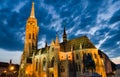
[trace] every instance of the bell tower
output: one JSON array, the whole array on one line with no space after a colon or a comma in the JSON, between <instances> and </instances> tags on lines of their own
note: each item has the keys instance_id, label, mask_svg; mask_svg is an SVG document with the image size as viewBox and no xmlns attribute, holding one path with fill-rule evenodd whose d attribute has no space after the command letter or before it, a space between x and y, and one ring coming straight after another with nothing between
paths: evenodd
<instances>
[{"instance_id":1,"label":"bell tower","mask_svg":"<svg viewBox=\"0 0 120 77\"><path fill-rule=\"evenodd\" d=\"M26 28L25 37L24 48L22 56L19 70L19 74L18 77L26 77L26 71L29 67L29 62L30 64L32 60L30 59L32 58L30 58L37 49L37 45L38 35L39 28L37 24L37 18L36 20L35 15L34 2L32 2L32 5L31 12L26 24ZM31 71L30 69L29 71Z\"/></svg>"},{"instance_id":2,"label":"bell tower","mask_svg":"<svg viewBox=\"0 0 120 77\"><path fill-rule=\"evenodd\" d=\"M35 50L37 50L37 43L38 37L39 27L37 25L37 19L35 17L35 11L34 6L34 2L32 2L32 5L30 17L28 19L26 25L26 32L25 39L24 52L25 53L27 57L32 55Z\"/></svg>"}]
</instances>

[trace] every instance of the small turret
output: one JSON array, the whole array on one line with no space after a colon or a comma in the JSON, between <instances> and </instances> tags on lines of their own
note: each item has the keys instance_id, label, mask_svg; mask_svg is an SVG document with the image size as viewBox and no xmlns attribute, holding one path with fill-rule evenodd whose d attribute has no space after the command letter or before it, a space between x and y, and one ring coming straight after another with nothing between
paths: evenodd
<instances>
[{"instance_id":1,"label":"small turret","mask_svg":"<svg viewBox=\"0 0 120 77\"><path fill-rule=\"evenodd\" d=\"M11 65L12 64L12 60L11 58L9 64Z\"/></svg>"},{"instance_id":2,"label":"small turret","mask_svg":"<svg viewBox=\"0 0 120 77\"><path fill-rule=\"evenodd\" d=\"M82 49L82 44L80 42L80 49Z\"/></svg>"},{"instance_id":3,"label":"small turret","mask_svg":"<svg viewBox=\"0 0 120 77\"><path fill-rule=\"evenodd\" d=\"M64 27L63 38L63 42L67 42L67 38L66 29L64 25Z\"/></svg>"},{"instance_id":4,"label":"small turret","mask_svg":"<svg viewBox=\"0 0 120 77\"><path fill-rule=\"evenodd\" d=\"M48 46L46 41L45 46L46 48Z\"/></svg>"},{"instance_id":5,"label":"small turret","mask_svg":"<svg viewBox=\"0 0 120 77\"><path fill-rule=\"evenodd\" d=\"M58 45L59 43L58 35L56 35L56 39L55 44Z\"/></svg>"}]
</instances>

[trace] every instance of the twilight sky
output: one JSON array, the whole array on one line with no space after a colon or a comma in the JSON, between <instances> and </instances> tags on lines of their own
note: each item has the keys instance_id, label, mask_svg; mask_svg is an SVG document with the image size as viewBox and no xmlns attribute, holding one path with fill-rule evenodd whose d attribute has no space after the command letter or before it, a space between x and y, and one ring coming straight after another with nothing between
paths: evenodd
<instances>
[{"instance_id":1,"label":"twilight sky","mask_svg":"<svg viewBox=\"0 0 120 77\"><path fill-rule=\"evenodd\" d=\"M35 4L35 15L38 21L38 24L40 28L39 35L38 40L39 38L38 45L39 48L44 47L46 41L50 44L52 39L55 39L56 35L56 31L58 33L59 37L59 41L62 42L63 24L65 22L66 22L66 26L68 37L68 39L71 39L86 35L92 42L95 46L105 52L113 62L118 63L120 63L120 0L34 0ZM24 45L25 30L26 22L30 14L31 8L32 0L0 0L0 61L9 62L10 59L12 59L14 63L19 63L22 52Z\"/></svg>"}]
</instances>

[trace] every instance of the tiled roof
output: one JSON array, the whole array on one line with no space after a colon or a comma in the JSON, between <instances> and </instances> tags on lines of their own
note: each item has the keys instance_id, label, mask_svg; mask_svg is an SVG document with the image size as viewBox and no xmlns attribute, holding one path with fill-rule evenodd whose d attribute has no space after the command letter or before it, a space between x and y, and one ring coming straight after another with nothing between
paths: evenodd
<instances>
[{"instance_id":1,"label":"tiled roof","mask_svg":"<svg viewBox=\"0 0 120 77\"><path fill-rule=\"evenodd\" d=\"M73 48L73 50L77 50L80 49L80 43L82 45L82 49L85 49L90 48L88 49L92 48L96 48L91 42L88 38L87 36L83 36L70 40L68 40L65 44L64 42L60 43L60 50L63 51L70 51L72 46ZM46 47L44 48L38 49L38 50L36 53L37 55L37 52L39 52L40 49L41 51L41 53L46 53L47 49L46 51ZM47 47L50 48L50 46Z\"/></svg>"},{"instance_id":2,"label":"tiled roof","mask_svg":"<svg viewBox=\"0 0 120 77\"><path fill-rule=\"evenodd\" d=\"M96 48L91 42L88 38L89 37L84 36L80 37L67 41L67 43L62 43L64 42L60 43L60 50L63 51L64 51L65 48L65 51L70 51L71 49L72 46L73 48L73 50L77 50L80 49L80 43L82 45L82 49L85 49L90 48L88 49L92 48Z\"/></svg>"}]
</instances>

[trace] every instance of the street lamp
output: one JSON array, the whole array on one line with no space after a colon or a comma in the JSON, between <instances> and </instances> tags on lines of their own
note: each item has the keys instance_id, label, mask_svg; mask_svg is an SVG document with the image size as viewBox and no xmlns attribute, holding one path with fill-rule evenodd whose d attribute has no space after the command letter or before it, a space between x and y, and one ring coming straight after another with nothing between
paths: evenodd
<instances>
[{"instance_id":1,"label":"street lamp","mask_svg":"<svg viewBox=\"0 0 120 77\"><path fill-rule=\"evenodd\" d=\"M15 70L15 66L11 65L9 67L9 71L12 77L16 74L14 72Z\"/></svg>"},{"instance_id":2,"label":"street lamp","mask_svg":"<svg viewBox=\"0 0 120 77\"><path fill-rule=\"evenodd\" d=\"M3 72L6 73L8 71L4 70Z\"/></svg>"},{"instance_id":3,"label":"street lamp","mask_svg":"<svg viewBox=\"0 0 120 77\"><path fill-rule=\"evenodd\" d=\"M26 77L28 76L28 71L24 72L26 73Z\"/></svg>"},{"instance_id":4,"label":"street lamp","mask_svg":"<svg viewBox=\"0 0 120 77\"><path fill-rule=\"evenodd\" d=\"M3 72L5 75L5 77L6 77L7 71L8 70L4 70Z\"/></svg>"},{"instance_id":5,"label":"street lamp","mask_svg":"<svg viewBox=\"0 0 120 77\"><path fill-rule=\"evenodd\" d=\"M11 71L12 71L16 68L14 66L10 66L9 69Z\"/></svg>"}]
</instances>

